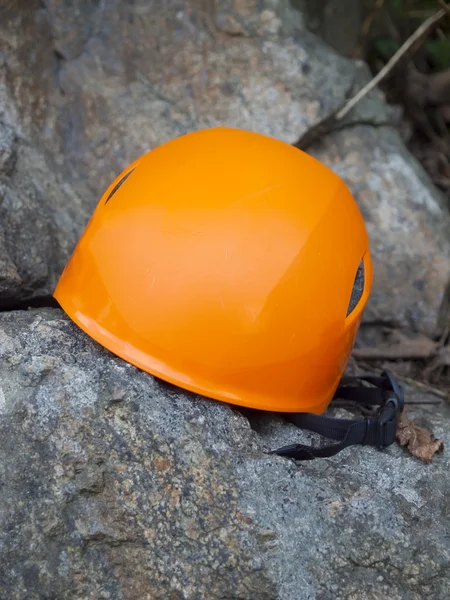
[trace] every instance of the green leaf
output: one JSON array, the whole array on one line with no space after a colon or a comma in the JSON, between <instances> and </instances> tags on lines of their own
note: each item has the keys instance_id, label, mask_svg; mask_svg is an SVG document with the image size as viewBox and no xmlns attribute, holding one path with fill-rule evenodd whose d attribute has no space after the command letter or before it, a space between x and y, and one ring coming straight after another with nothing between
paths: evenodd
<instances>
[{"instance_id":1,"label":"green leaf","mask_svg":"<svg viewBox=\"0 0 450 600\"><path fill-rule=\"evenodd\" d=\"M425 44L426 49L429 55L435 66L436 70L443 70L450 67L450 40L444 39L439 39L437 40L428 40Z\"/></svg>"},{"instance_id":2,"label":"green leaf","mask_svg":"<svg viewBox=\"0 0 450 600\"><path fill-rule=\"evenodd\" d=\"M374 46L376 51L383 59L387 60L398 50L400 46L398 42L396 42L393 38L387 37L379 37L374 40Z\"/></svg>"}]
</instances>

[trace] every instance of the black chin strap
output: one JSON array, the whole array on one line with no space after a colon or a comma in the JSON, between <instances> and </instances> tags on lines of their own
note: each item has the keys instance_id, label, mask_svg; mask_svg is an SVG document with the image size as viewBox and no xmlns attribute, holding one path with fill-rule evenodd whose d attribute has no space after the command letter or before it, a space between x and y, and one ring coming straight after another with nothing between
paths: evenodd
<instances>
[{"instance_id":1,"label":"black chin strap","mask_svg":"<svg viewBox=\"0 0 450 600\"><path fill-rule=\"evenodd\" d=\"M342 379L333 399L349 400L364 405L379 405L380 409L376 417L353 419L340 419L307 413L295 413L288 416L289 420L299 427L319 434L325 437L338 441L338 443L323 447L316 447L299 444L289 445L270 452L270 453L299 460L310 460L316 458L325 458L333 456L345 448L352 445L367 445L374 446L380 450L389 446L395 441L399 417L404 407L404 397L403 390L390 371L385 371L381 376L347 377ZM369 383L372 387L351 385L358 381Z\"/></svg>"}]
</instances>

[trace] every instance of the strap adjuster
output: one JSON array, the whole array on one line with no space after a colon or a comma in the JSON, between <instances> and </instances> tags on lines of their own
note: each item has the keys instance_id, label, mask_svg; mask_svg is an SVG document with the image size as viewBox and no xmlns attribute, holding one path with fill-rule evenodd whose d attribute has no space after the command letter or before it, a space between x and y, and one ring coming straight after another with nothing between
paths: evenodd
<instances>
[{"instance_id":1,"label":"strap adjuster","mask_svg":"<svg viewBox=\"0 0 450 600\"><path fill-rule=\"evenodd\" d=\"M376 447L381 450L386 448L395 442L399 419L401 413L404 407L404 395L402 387L400 386L391 372L387 370L381 375L385 378L384 394L385 398L385 402L381 409L379 416L375 419L370 419L371 422L368 428L372 425L375 436L373 442Z\"/></svg>"},{"instance_id":2,"label":"strap adjuster","mask_svg":"<svg viewBox=\"0 0 450 600\"><path fill-rule=\"evenodd\" d=\"M381 407L377 415L369 418L351 419L341 419L308 413L297 413L289 415L289 420L301 428L311 431L338 442L331 445L318 447L301 444L294 444L273 450L268 453L288 457L297 460L310 460L316 458L327 458L335 455L346 447L357 444L374 446L381 451L395 442L399 418L404 406L404 397L403 390L390 371L386 371L380 376L374 376L370 375L343 379L335 394L334 398L354 401L364 405L376 405ZM355 379L368 383L371 387L350 385Z\"/></svg>"}]
</instances>

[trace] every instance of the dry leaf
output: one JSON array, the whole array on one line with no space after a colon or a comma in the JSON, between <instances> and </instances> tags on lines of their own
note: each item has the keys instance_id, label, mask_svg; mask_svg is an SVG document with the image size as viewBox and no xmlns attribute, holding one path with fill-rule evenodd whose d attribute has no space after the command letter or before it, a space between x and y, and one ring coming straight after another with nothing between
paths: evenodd
<instances>
[{"instance_id":1,"label":"dry leaf","mask_svg":"<svg viewBox=\"0 0 450 600\"><path fill-rule=\"evenodd\" d=\"M412 455L427 463L430 462L434 454L443 450L444 445L442 441L434 438L431 432L426 429L419 426L406 415L406 408L401 415L397 433L397 442L402 446L406 446Z\"/></svg>"}]
</instances>

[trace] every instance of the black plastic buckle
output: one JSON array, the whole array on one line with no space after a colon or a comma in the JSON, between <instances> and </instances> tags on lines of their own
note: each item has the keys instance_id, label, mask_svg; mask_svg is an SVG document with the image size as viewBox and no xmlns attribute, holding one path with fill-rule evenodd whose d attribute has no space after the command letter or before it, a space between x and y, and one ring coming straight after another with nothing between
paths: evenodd
<instances>
[{"instance_id":1,"label":"black plastic buckle","mask_svg":"<svg viewBox=\"0 0 450 600\"><path fill-rule=\"evenodd\" d=\"M377 448L381 450L389 446L395 442L400 415L404 408L404 394L403 390L391 372L387 370L382 375L386 377L385 396L385 403L382 407L378 418L376 421L376 438L375 443Z\"/></svg>"},{"instance_id":2,"label":"black plastic buckle","mask_svg":"<svg viewBox=\"0 0 450 600\"><path fill-rule=\"evenodd\" d=\"M398 383L393 374L390 370L385 370L382 375L387 379L388 384L385 389L388 391L393 392L397 400L398 405L398 409L401 414L404 408L404 392L402 386Z\"/></svg>"}]
</instances>

